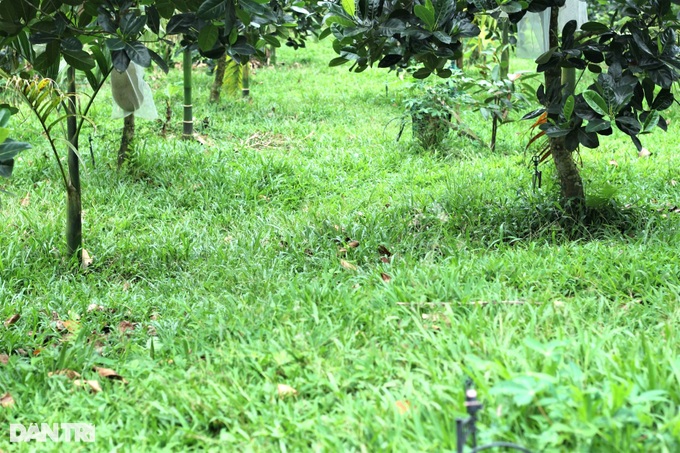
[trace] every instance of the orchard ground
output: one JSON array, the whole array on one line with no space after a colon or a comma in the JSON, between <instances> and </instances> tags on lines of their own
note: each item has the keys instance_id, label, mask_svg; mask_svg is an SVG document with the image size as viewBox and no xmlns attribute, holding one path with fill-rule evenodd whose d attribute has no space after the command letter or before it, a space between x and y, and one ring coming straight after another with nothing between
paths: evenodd
<instances>
[{"instance_id":1,"label":"orchard ground","mask_svg":"<svg viewBox=\"0 0 680 453\"><path fill-rule=\"evenodd\" d=\"M224 98L218 107L207 104L210 76L200 67L194 74L196 141L181 141L181 71L147 73L161 118L168 100L174 117L164 138L159 123L139 121L133 159L123 171L115 170L122 120L110 121L111 96L104 92L91 115L98 128L85 130L82 139L85 247L93 261L85 271L73 271L64 261L64 195L56 165L28 112L12 118L16 137L35 145L18 159L12 179L1 182L0 209L0 319L13 321L0 326L0 394L8 407L0 407L0 451L61 450L64 444L9 444L9 423L90 423L96 425L96 444L69 444L73 451L142 451L200 449L231 451L442 451L455 449L455 418L464 415L464 382L471 378L485 406L480 415L480 441L515 441L535 451L678 451L680 447L680 263L680 158L677 154L678 109L671 110L669 131L643 137L651 156L642 157L622 132L605 139L598 150L581 150L581 167L592 210L582 225L559 216L552 165L543 164L543 188L532 192L528 121L501 126L496 153L452 132L440 150L424 151L412 143L409 130L395 143L406 82L381 69L349 74L346 67L328 68L332 53L325 41L300 50L280 49L276 68L259 68L253 76L250 100ZM487 143L492 127L477 113L463 110L462 118ZM88 135L96 164L91 163Z\"/></svg>"}]
</instances>

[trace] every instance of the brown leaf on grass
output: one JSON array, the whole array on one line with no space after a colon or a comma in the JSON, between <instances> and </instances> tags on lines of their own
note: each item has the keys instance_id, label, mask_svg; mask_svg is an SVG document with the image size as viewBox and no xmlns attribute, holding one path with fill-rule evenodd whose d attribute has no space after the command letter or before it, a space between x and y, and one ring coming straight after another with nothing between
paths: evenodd
<instances>
[{"instance_id":1,"label":"brown leaf on grass","mask_svg":"<svg viewBox=\"0 0 680 453\"><path fill-rule=\"evenodd\" d=\"M406 414L411 408L411 403L407 400L403 400L405 401L397 400L396 403L397 409L400 414Z\"/></svg>"},{"instance_id":2,"label":"brown leaf on grass","mask_svg":"<svg viewBox=\"0 0 680 453\"><path fill-rule=\"evenodd\" d=\"M388 257L384 256L380 258L380 261L385 264L390 264L390 259Z\"/></svg>"},{"instance_id":3,"label":"brown leaf on grass","mask_svg":"<svg viewBox=\"0 0 680 453\"><path fill-rule=\"evenodd\" d=\"M278 384L277 387L277 392L279 397L282 398L293 396L295 396L298 394L297 390L290 386L286 384Z\"/></svg>"},{"instance_id":4,"label":"brown leaf on grass","mask_svg":"<svg viewBox=\"0 0 680 453\"><path fill-rule=\"evenodd\" d=\"M384 282L390 282L392 278L387 274L383 272L382 274L381 272L381 277Z\"/></svg>"},{"instance_id":5,"label":"brown leaf on grass","mask_svg":"<svg viewBox=\"0 0 680 453\"><path fill-rule=\"evenodd\" d=\"M619 165L617 161L612 159L612 160L609 161L609 165L611 165L616 167L620 166Z\"/></svg>"},{"instance_id":6,"label":"brown leaf on grass","mask_svg":"<svg viewBox=\"0 0 680 453\"><path fill-rule=\"evenodd\" d=\"M56 376L64 376L71 380L82 377L81 376L78 372L68 369L62 369L53 372L49 372L48 375L49 377Z\"/></svg>"},{"instance_id":7,"label":"brown leaf on grass","mask_svg":"<svg viewBox=\"0 0 680 453\"><path fill-rule=\"evenodd\" d=\"M27 207L30 203L30 193L27 192L26 196L20 200L20 205L23 207Z\"/></svg>"},{"instance_id":8,"label":"brown leaf on grass","mask_svg":"<svg viewBox=\"0 0 680 453\"><path fill-rule=\"evenodd\" d=\"M357 266L343 259L341 259L340 262L341 266L346 269L349 270L353 270L351 271L357 270Z\"/></svg>"},{"instance_id":9,"label":"brown leaf on grass","mask_svg":"<svg viewBox=\"0 0 680 453\"><path fill-rule=\"evenodd\" d=\"M639 157L644 158L648 157L652 154L651 153L647 148L643 148L639 151L638 155Z\"/></svg>"},{"instance_id":10,"label":"brown leaf on grass","mask_svg":"<svg viewBox=\"0 0 680 453\"><path fill-rule=\"evenodd\" d=\"M113 380L119 380L123 382L123 383L127 383L127 381L115 371L111 369L100 367L93 367L93 370L97 372L101 377Z\"/></svg>"},{"instance_id":11,"label":"brown leaf on grass","mask_svg":"<svg viewBox=\"0 0 680 453\"><path fill-rule=\"evenodd\" d=\"M430 314L426 313L422 313L421 317L424 321L425 320L432 322L444 323L445 324L450 325L451 323L448 317L442 313L432 313Z\"/></svg>"},{"instance_id":12,"label":"brown leaf on grass","mask_svg":"<svg viewBox=\"0 0 680 453\"><path fill-rule=\"evenodd\" d=\"M8 355L3 353L4 354L0 354L0 364L5 365L7 365L9 361L9 357Z\"/></svg>"},{"instance_id":13,"label":"brown leaf on grass","mask_svg":"<svg viewBox=\"0 0 680 453\"><path fill-rule=\"evenodd\" d=\"M79 322L74 320L67 320L62 323L64 327L69 333L73 333L79 330L80 326Z\"/></svg>"},{"instance_id":14,"label":"brown leaf on grass","mask_svg":"<svg viewBox=\"0 0 680 453\"><path fill-rule=\"evenodd\" d=\"M93 259L91 257L89 253L86 249L82 249L82 269L86 269L93 263Z\"/></svg>"},{"instance_id":15,"label":"brown leaf on grass","mask_svg":"<svg viewBox=\"0 0 680 453\"><path fill-rule=\"evenodd\" d=\"M106 309L102 305L94 304L95 303L88 305L87 312L98 311L103 311Z\"/></svg>"},{"instance_id":16,"label":"brown leaf on grass","mask_svg":"<svg viewBox=\"0 0 680 453\"><path fill-rule=\"evenodd\" d=\"M347 251L347 249L343 247L339 247L338 250L338 254L341 255L346 255Z\"/></svg>"},{"instance_id":17,"label":"brown leaf on grass","mask_svg":"<svg viewBox=\"0 0 680 453\"><path fill-rule=\"evenodd\" d=\"M359 247L360 244L359 241L353 240L347 244L347 247L351 248L355 248Z\"/></svg>"},{"instance_id":18,"label":"brown leaf on grass","mask_svg":"<svg viewBox=\"0 0 680 453\"><path fill-rule=\"evenodd\" d=\"M17 322L20 318L20 313L19 315L18 313L11 316L6 320L4 321L4 325L5 327L9 327Z\"/></svg>"},{"instance_id":19,"label":"brown leaf on grass","mask_svg":"<svg viewBox=\"0 0 680 453\"><path fill-rule=\"evenodd\" d=\"M102 388L97 380L89 380L75 379L73 382L75 387L89 387L89 388L93 393L97 393L102 392Z\"/></svg>"},{"instance_id":20,"label":"brown leaf on grass","mask_svg":"<svg viewBox=\"0 0 680 453\"><path fill-rule=\"evenodd\" d=\"M388 249L383 245L379 245L378 248L378 253L382 256L388 257L392 256L392 254L389 249Z\"/></svg>"},{"instance_id":21,"label":"brown leaf on grass","mask_svg":"<svg viewBox=\"0 0 680 453\"><path fill-rule=\"evenodd\" d=\"M59 320L56 320L55 325L56 330L60 332L66 332L68 331L63 321Z\"/></svg>"},{"instance_id":22,"label":"brown leaf on grass","mask_svg":"<svg viewBox=\"0 0 680 453\"><path fill-rule=\"evenodd\" d=\"M14 400L10 393L8 392L6 393L0 397L0 405L4 408L8 408L13 406L14 404Z\"/></svg>"},{"instance_id":23,"label":"brown leaf on grass","mask_svg":"<svg viewBox=\"0 0 680 453\"><path fill-rule=\"evenodd\" d=\"M129 321L123 320L125 321L121 321L118 327L118 329L121 334L125 334L128 330L133 330L136 328L137 324Z\"/></svg>"}]
</instances>

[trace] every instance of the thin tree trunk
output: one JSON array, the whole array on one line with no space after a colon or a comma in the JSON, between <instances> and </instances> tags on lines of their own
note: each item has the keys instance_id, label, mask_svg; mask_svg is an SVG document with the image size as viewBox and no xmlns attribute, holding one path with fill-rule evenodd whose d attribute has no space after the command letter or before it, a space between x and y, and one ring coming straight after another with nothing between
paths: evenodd
<instances>
[{"instance_id":1,"label":"thin tree trunk","mask_svg":"<svg viewBox=\"0 0 680 453\"><path fill-rule=\"evenodd\" d=\"M216 63L215 72L215 78L212 86L210 92L210 97L209 101L212 103L219 103L223 84L226 66L226 55L217 59Z\"/></svg>"},{"instance_id":2,"label":"thin tree trunk","mask_svg":"<svg viewBox=\"0 0 680 453\"><path fill-rule=\"evenodd\" d=\"M249 96L249 85L250 69L250 65L249 61L245 61L247 63L243 64L242 75L242 96L245 97Z\"/></svg>"},{"instance_id":3,"label":"thin tree trunk","mask_svg":"<svg viewBox=\"0 0 680 453\"><path fill-rule=\"evenodd\" d=\"M564 137L550 137L550 151L554 161L560 184L562 201L563 206L571 212L576 213L581 212L585 205L585 195L582 180L573 157L573 152L566 149ZM547 103L561 103L562 94L558 88L562 85L560 67L554 66L545 71L545 81L546 93L553 93L553 97ZM559 7L552 7L550 21L549 44L551 48L559 46L558 31L558 23ZM553 112L548 114L548 120L557 121L560 113Z\"/></svg>"},{"instance_id":4,"label":"thin tree trunk","mask_svg":"<svg viewBox=\"0 0 680 453\"><path fill-rule=\"evenodd\" d=\"M193 137L193 124L192 101L192 65L191 50L188 46L184 49L183 56L183 69L184 77L183 81L184 85L184 108L183 131L182 139L189 139Z\"/></svg>"},{"instance_id":5,"label":"thin tree trunk","mask_svg":"<svg viewBox=\"0 0 680 453\"><path fill-rule=\"evenodd\" d=\"M502 34L502 38L501 45L504 47L501 53L500 64L500 76L501 80L507 79L509 71L510 56L509 39L509 31L510 23L508 18L503 18L505 19L501 19Z\"/></svg>"},{"instance_id":6,"label":"thin tree trunk","mask_svg":"<svg viewBox=\"0 0 680 453\"><path fill-rule=\"evenodd\" d=\"M118 168L119 170L127 160L128 156L129 147L134 138L135 132L135 123L134 114L130 114L124 118L124 124L118 156Z\"/></svg>"},{"instance_id":7,"label":"thin tree trunk","mask_svg":"<svg viewBox=\"0 0 680 453\"><path fill-rule=\"evenodd\" d=\"M276 51L276 47L272 46L268 46L269 52L268 61L268 65L275 66L276 64L277 58Z\"/></svg>"},{"instance_id":8,"label":"thin tree trunk","mask_svg":"<svg viewBox=\"0 0 680 453\"><path fill-rule=\"evenodd\" d=\"M68 83L68 98L66 103L67 109L67 137L69 145L67 162L68 166L69 179L67 189L67 226L66 230L68 253L71 258L75 258L79 263L82 262L82 214L81 191L79 168L79 161L77 153L78 147L77 122L76 113L76 91L75 68L69 66L67 71Z\"/></svg>"}]
</instances>

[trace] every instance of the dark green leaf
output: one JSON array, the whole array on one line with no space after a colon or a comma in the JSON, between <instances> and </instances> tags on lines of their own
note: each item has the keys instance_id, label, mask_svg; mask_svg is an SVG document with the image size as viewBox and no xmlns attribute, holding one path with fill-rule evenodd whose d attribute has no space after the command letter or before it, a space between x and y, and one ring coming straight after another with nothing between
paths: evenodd
<instances>
[{"instance_id":1,"label":"dark green leaf","mask_svg":"<svg viewBox=\"0 0 680 453\"><path fill-rule=\"evenodd\" d=\"M581 30L592 33L597 34L601 34L606 33L610 30L608 26L604 24L597 22L592 21L581 25Z\"/></svg>"},{"instance_id":2,"label":"dark green leaf","mask_svg":"<svg viewBox=\"0 0 680 453\"><path fill-rule=\"evenodd\" d=\"M583 92L583 97L590 107L592 109L597 113L603 116L607 116L609 113L607 104L600 94L592 90L587 90Z\"/></svg>"},{"instance_id":3,"label":"dark green leaf","mask_svg":"<svg viewBox=\"0 0 680 453\"><path fill-rule=\"evenodd\" d=\"M417 79L424 79L430 76L432 72L430 69L425 68L421 68L419 69L413 73L413 77Z\"/></svg>"},{"instance_id":4,"label":"dark green leaf","mask_svg":"<svg viewBox=\"0 0 680 453\"><path fill-rule=\"evenodd\" d=\"M66 63L78 70L85 71L92 70L95 66L95 62L91 55L83 50L77 51L69 51L63 50L63 56Z\"/></svg>"},{"instance_id":5,"label":"dark green leaf","mask_svg":"<svg viewBox=\"0 0 680 453\"><path fill-rule=\"evenodd\" d=\"M665 89L661 89L654 99L654 100L651 106L652 110L662 111L668 109L672 105L674 100L674 96L670 89L663 88Z\"/></svg>"},{"instance_id":6,"label":"dark green leaf","mask_svg":"<svg viewBox=\"0 0 680 453\"><path fill-rule=\"evenodd\" d=\"M639 134L641 130L641 126L637 118L630 116L621 116L616 118L616 124L619 129L625 133L629 135L635 135Z\"/></svg>"},{"instance_id":7,"label":"dark green leaf","mask_svg":"<svg viewBox=\"0 0 680 453\"><path fill-rule=\"evenodd\" d=\"M227 0L205 0L198 9L197 14L198 17L205 20L216 20L223 19L226 12L227 6L226 7Z\"/></svg>"},{"instance_id":8,"label":"dark green leaf","mask_svg":"<svg viewBox=\"0 0 680 453\"><path fill-rule=\"evenodd\" d=\"M594 119L589 121L585 128L586 132L599 132L604 131L610 128L611 126L610 122L605 120L599 119Z\"/></svg>"},{"instance_id":9,"label":"dark green leaf","mask_svg":"<svg viewBox=\"0 0 680 453\"><path fill-rule=\"evenodd\" d=\"M168 66L165 60L158 54L152 50L148 49L150 56L152 60L163 72L167 74L169 70Z\"/></svg>"},{"instance_id":10,"label":"dark green leaf","mask_svg":"<svg viewBox=\"0 0 680 453\"><path fill-rule=\"evenodd\" d=\"M123 50L125 47L125 41L123 41L120 37L116 36L116 37L106 39L105 43L108 48L112 51L117 50Z\"/></svg>"},{"instance_id":11,"label":"dark green leaf","mask_svg":"<svg viewBox=\"0 0 680 453\"><path fill-rule=\"evenodd\" d=\"M125 48L125 52L132 61L139 65L143 67L149 67L151 63L151 57L147 48L140 41L135 41L131 43L126 43Z\"/></svg>"},{"instance_id":12,"label":"dark green leaf","mask_svg":"<svg viewBox=\"0 0 680 453\"><path fill-rule=\"evenodd\" d=\"M10 160L0 161L0 176L9 178L11 175L13 170L14 164L14 159L8 159Z\"/></svg>"},{"instance_id":13,"label":"dark green leaf","mask_svg":"<svg viewBox=\"0 0 680 453\"><path fill-rule=\"evenodd\" d=\"M146 15L140 15L138 16L132 13L128 13L121 18L120 26L122 34L126 37L136 37L137 34L141 32L146 24Z\"/></svg>"},{"instance_id":14,"label":"dark green leaf","mask_svg":"<svg viewBox=\"0 0 680 453\"><path fill-rule=\"evenodd\" d=\"M330 67L339 66L344 64L350 61L343 57L339 57L332 59L329 63L329 65Z\"/></svg>"},{"instance_id":15,"label":"dark green leaf","mask_svg":"<svg viewBox=\"0 0 680 453\"><path fill-rule=\"evenodd\" d=\"M158 35L160 32L160 15L159 11L157 7L153 5L148 5L145 10L147 18L147 24L149 28L154 34Z\"/></svg>"},{"instance_id":16,"label":"dark green leaf","mask_svg":"<svg viewBox=\"0 0 680 453\"><path fill-rule=\"evenodd\" d=\"M111 51L111 57L113 66L117 71L121 72L125 72L130 62L130 58L124 50L118 50L114 51Z\"/></svg>"},{"instance_id":17,"label":"dark green leaf","mask_svg":"<svg viewBox=\"0 0 680 453\"><path fill-rule=\"evenodd\" d=\"M402 55L396 54L388 54L379 62L378 67L381 68L390 67L395 65L402 60Z\"/></svg>"},{"instance_id":18,"label":"dark green leaf","mask_svg":"<svg viewBox=\"0 0 680 453\"><path fill-rule=\"evenodd\" d=\"M213 48L218 39L218 29L215 25L211 24L207 24L199 32L197 41L200 49L204 51L207 51Z\"/></svg>"},{"instance_id":19,"label":"dark green leaf","mask_svg":"<svg viewBox=\"0 0 680 453\"><path fill-rule=\"evenodd\" d=\"M7 138L0 146L0 161L12 159L18 154L22 151L26 150L31 148L31 145L25 142L21 142Z\"/></svg>"}]
</instances>

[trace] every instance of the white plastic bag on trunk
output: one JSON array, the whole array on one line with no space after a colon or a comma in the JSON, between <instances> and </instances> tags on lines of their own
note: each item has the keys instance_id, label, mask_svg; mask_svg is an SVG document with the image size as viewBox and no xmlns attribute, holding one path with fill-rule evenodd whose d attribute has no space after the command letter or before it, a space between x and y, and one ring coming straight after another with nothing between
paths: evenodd
<instances>
[{"instance_id":1,"label":"white plastic bag on trunk","mask_svg":"<svg viewBox=\"0 0 680 453\"><path fill-rule=\"evenodd\" d=\"M550 7L544 11L539 13L528 13L522 18L518 24L518 32L516 52L517 56L523 58L537 58L549 49L549 41ZM566 0L565 6L560 7L558 25L560 34L565 24L571 20L577 20L577 30L583 24L588 21L587 8L587 4L585 0Z\"/></svg>"},{"instance_id":2,"label":"white plastic bag on trunk","mask_svg":"<svg viewBox=\"0 0 680 453\"><path fill-rule=\"evenodd\" d=\"M122 72L113 69L111 75L111 84L113 100L112 118L123 118L131 114L144 119L153 120L158 118L157 111L153 99L153 95L149 86L143 79L143 68L131 61L126 71Z\"/></svg>"}]
</instances>

